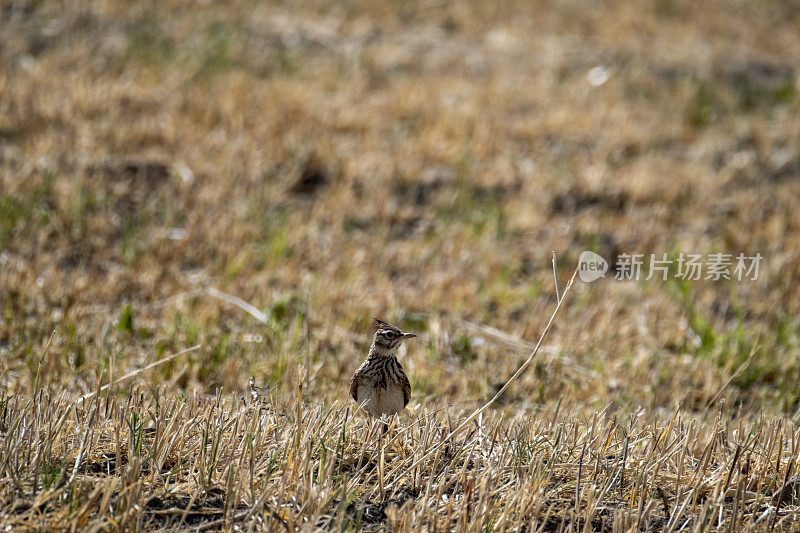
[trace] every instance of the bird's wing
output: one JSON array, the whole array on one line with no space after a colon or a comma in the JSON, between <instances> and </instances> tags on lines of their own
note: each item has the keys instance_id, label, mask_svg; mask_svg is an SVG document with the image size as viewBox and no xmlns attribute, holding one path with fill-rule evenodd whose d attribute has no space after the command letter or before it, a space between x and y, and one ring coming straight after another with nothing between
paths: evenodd
<instances>
[{"instance_id":1,"label":"bird's wing","mask_svg":"<svg viewBox=\"0 0 800 533\"><path fill-rule=\"evenodd\" d=\"M405 374L401 369L400 376L400 380L402 388L404 401L404 408L409 403L411 396L411 389L410 382Z\"/></svg>"},{"instance_id":2,"label":"bird's wing","mask_svg":"<svg viewBox=\"0 0 800 533\"><path fill-rule=\"evenodd\" d=\"M354 401L358 402L357 394L359 382L359 374L357 373L351 378L350 387L350 394Z\"/></svg>"}]
</instances>

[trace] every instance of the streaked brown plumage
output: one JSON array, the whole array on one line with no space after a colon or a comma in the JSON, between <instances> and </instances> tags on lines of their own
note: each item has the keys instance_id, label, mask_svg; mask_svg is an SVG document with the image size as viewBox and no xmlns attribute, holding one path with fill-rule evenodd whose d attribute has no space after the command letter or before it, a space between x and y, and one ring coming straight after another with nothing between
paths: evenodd
<instances>
[{"instance_id":1,"label":"streaked brown plumage","mask_svg":"<svg viewBox=\"0 0 800 533\"><path fill-rule=\"evenodd\" d=\"M350 393L353 399L362 406L370 415L378 417L396 414L404 409L411 397L411 387L408 379L396 357L397 350L401 342L417 336L410 333L404 333L398 328L380 320L374 319L378 326L368 357L355 373L350 382Z\"/></svg>"}]
</instances>

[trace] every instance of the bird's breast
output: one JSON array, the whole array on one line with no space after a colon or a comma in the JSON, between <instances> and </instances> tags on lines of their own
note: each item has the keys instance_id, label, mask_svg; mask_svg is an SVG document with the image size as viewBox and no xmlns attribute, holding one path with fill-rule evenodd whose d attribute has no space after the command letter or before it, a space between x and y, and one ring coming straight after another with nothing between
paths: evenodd
<instances>
[{"instance_id":1,"label":"bird's breast","mask_svg":"<svg viewBox=\"0 0 800 533\"><path fill-rule=\"evenodd\" d=\"M402 388L389 386L390 387L360 386L357 391L357 400L359 404L363 405L367 412L374 416L393 415L404 409L404 398Z\"/></svg>"}]
</instances>

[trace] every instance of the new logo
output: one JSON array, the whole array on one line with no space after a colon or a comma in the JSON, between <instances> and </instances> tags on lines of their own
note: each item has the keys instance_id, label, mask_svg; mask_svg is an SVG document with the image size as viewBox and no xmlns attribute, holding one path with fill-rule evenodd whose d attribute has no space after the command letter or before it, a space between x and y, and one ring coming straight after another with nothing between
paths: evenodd
<instances>
[{"instance_id":1,"label":"new logo","mask_svg":"<svg viewBox=\"0 0 800 533\"><path fill-rule=\"evenodd\" d=\"M608 263L602 256L590 251L583 251L579 257L579 262L578 273L581 280L585 282L591 282L605 276L605 275L608 270Z\"/></svg>"}]
</instances>

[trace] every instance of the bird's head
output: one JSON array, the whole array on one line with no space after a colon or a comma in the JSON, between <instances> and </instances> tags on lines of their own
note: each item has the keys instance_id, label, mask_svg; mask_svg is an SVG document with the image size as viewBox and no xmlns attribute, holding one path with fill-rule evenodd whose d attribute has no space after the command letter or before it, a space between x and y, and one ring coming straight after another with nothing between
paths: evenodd
<instances>
[{"instance_id":1,"label":"bird's head","mask_svg":"<svg viewBox=\"0 0 800 533\"><path fill-rule=\"evenodd\" d=\"M374 317L373 320L377 326L371 351L377 355L386 356L391 356L395 354L401 342L417 336L412 333L405 333L398 328Z\"/></svg>"}]
</instances>

